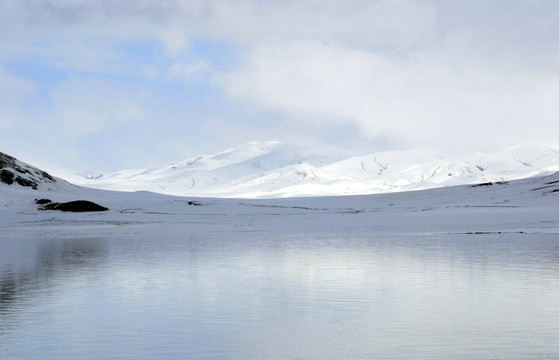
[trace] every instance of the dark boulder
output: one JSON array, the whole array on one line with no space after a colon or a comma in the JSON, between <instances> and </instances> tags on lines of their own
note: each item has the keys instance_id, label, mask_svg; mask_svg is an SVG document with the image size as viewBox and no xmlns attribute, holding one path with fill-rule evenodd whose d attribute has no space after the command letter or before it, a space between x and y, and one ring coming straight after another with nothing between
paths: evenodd
<instances>
[{"instance_id":1,"label":"dark boulder","mask_svg":"<svg viewBox=\"0 0 559 360\"><path fill-rule=\"evenodd\" d=\"M40 205L49 204L47 203L52 203L52 200L43 198L44 199L35 199L35 203Z\"/></svg>"},{"instance_id":2,"label":"dark boulder","mask_svg":"<svg viewBox=\"0 0 559 360\"><path fill-rule=\"evenodd\" d=\"M62 203L52 202L48 199L39 199L34 202L40 205L39 210L56 210L66 212L90 212L107 211L108 208L87 200L79 200Z\"/></svg>"},{"instance_id":3,"label":"dark boulder","mask_svg":"<svg viewBox=\"0 0 559 360\"><path fill-rule=\"evenodd\" d=\"M0 181L9 185L13 184L14 182L14 173L8 170L2 169L0 172Z\"/></svg>"}]
</instances>

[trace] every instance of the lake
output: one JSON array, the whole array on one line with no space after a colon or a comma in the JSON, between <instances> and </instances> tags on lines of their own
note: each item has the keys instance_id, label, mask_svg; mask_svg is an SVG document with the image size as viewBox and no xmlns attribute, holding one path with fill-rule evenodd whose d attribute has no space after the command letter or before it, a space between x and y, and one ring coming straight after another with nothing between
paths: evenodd
<instances>
[{"instance_id":1,"label":"lake","mask_svg":"<svg viewBox=\"0 0 559 360\"><path fill-rule=\"evenodd\" d=\"M559 359L559 236L551 234L391 236L370 234L281 236L262 233L245 233L194 235L186 233L174 237L146 235L139 237L0 239L0 352L2 360L23 359L443 359Z\"/></svg>"}]
</instances>

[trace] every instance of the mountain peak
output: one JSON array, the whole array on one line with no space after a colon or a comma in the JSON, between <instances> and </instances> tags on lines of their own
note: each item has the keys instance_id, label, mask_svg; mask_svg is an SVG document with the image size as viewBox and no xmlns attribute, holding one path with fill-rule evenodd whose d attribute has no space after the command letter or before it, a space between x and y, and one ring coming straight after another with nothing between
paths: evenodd
<instances>
[{"instance_id":1,"label":"mountain peak","mask_svg":"<svg viewBox=\"0 0 559 360\"><path fill-rule=\"evenodd\" d=\"M173 195L235 197L273 197L363 194L415 190L456 185L503 181L548 174L559 170L559 152L552 147L539 144L525 144L511 147L490 154L474 153L458 157L447 157L434 151L424 150L387 151L362 156L350 157L345 151L334 147L286 143L275 141L254 141L210 155L201 156L159 168L143 170L124 170L95 179L73 178L73 182L81 185L105 189L126 191L145 190Z\"/></svg>"}]
</instances>

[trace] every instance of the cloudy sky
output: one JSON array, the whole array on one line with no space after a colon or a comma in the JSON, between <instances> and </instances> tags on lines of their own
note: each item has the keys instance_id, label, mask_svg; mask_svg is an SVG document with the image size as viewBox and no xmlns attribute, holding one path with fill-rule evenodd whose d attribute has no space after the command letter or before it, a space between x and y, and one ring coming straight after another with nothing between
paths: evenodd
<instances>
[{"instance_id":1,"label":"cloudy sky","mask_svg":"<svg viewBox=\"0 0 559 360\"><path fill-rule=\"evenodd\" d=\"M148 0L126 1L102 0L1 0L0 5L0 150L42 167L106 171L125 168L161 165L193 156L215 152L252 140L275 140L332 144L363 153L389 149L430 148L448 154L495 150L521 142L559 142L559 1L473 0L469 1L375 0Z\"/></svg>"}]
</instances>

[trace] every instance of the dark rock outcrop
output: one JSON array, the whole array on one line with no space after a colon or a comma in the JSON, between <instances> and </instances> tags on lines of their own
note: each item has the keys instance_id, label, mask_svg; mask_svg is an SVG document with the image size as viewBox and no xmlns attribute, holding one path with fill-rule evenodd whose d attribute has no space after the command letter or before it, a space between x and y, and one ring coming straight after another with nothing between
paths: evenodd
<instances>
[{"instance_id":1,"label":"dark rock outcrop","mask_svg":"<svg viewBox=\"0 0 559 360\"><path fill-rule=\"evenodd\" d=\"M47 203L52 203L52 200L48 199L35 199L35 203L40 205L49 204Z\"/></svg>"},{"instance_id":2,"label":"dark rock outcrop","mask_svg":"<svg viewBox=\"0 0 559 360\"><path fill-rule=\"evenodd\" d=\"M62 203L57 202L53 202L48 199L36 199L35 203L39 205L39 210L56 210L66 212L90 212L107 211L108 208L87 200L79 200Z\"/></svg>"},{"instance_id":3,"label":"dark rock outcrop","mask_svg":"<svg viewBox=\"0 0 559 360\"><path fill-rule=\"evenodd\" d=\"M496 185L508 185L508 181L500 181L496 182L488 182L471 185L470 187L474 188L477 187L491 186Z\"/></svg>"},{"instance_id":4,"label":"dark rock outcrop","mask_svg":"<svg viewBox=\"0 0 559 360\"><path fill-rule=\"evenodd\" d=\"M10 185L14 184L14 183L24 187L28 187L37 190L40 183L56 183L56 180L49 174L43 171L21 162L11 156L0 152L0 182Z\"/></svg>"}]
</instances>

